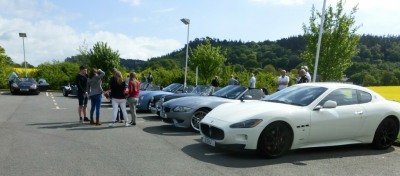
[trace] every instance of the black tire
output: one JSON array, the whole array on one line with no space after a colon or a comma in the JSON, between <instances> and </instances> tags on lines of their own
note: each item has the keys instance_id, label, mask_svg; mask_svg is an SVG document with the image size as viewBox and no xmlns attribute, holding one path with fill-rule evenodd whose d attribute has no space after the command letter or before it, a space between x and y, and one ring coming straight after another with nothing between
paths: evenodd
<instances>
[{"instance_id":1,"label":"black tire","mask_svg":"<svg viewBox=\"0 0 400 176\"><path fill-rule=\"evenodd\" d=\"M199 132L200 131L199 128L199 122L211 111L208 109L203 109L205 108L201 109L200 109L195 112L192 116L190 120L191 121L190 125L191 123L191 128L195 131Z\"/></svg>"},{"instance_id":2,"label":"black tire","mask_svg":"<svg viewBox=\"0 0 400 176\"><path fill-rule=\"evenodd\" d=\"M392 146L396 139L399 131L399 124L395 119L391 118L386 118L380 123L375 133L373 142L372 143L373 148L378 149L386 149Z\"/></svg>"},{"instance_id":3,"label":"black tire","mask_svg":"<svg viewBox=\"0 0 400 176\"><path fill-rule=\"evenodd\" d=\"M61 91L63 92L63 96L67 97L68 95L67 91L64 89Z\"/></svg>"},{"instance_id":4,"label":"black tire","mask_svg":"<svg viewBox=\"0 0 400 176\"><path fill-rule=\"evenodd\" d=\"M291 146L293 141L293 133L289 125L286 124L282 122L276 122L269 124L263 131L260 136L258 143L257 152L262 156L268 158L277 158L287 153Z\"/></svg>"}]
</instances>

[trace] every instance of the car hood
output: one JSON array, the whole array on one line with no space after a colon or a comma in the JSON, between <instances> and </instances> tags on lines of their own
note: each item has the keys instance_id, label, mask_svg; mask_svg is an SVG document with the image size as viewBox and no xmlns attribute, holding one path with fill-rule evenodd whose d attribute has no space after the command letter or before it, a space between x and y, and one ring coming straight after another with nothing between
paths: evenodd
<instances>
[{"instance_id":1,"label":"car hood","mask_svg":"<svg viewBox=\"0 0 400 176\"><path fill-rule=\"evenodd\" d=\"M269 116L273 116L278 113L282 114L292 112L298 110L303 107L291 105L279 103L260 101L256 100L251 102L247 101L235 103L228 103L221 105L217 107L207 114L206 118L212 118L221 120L226 122L233 123L239 122L245 120L250 119L260 114L265 114ZM264 115L261 117L265 117Z\"/></svg>"},{"instance_id":2,"label":"car hood","mask_svg":"<svg viewBox=\"0 0 400 176\"><path fill-rule=\"evenodd\" d=\"M36 83L30 82L17 82L16 84L19 86L30 86Z\"/></svg>"}]
</instances>

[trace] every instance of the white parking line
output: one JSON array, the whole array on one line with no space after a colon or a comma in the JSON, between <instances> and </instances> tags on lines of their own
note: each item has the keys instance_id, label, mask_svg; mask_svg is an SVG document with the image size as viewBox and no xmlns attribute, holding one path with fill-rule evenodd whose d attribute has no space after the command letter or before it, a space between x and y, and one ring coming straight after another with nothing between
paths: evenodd
<instances>
[{"instance_id":1,"label":"white parking line","mask_svg":"<svg viewBox=\"0 0 400 176\"><path fill-rule=\"evenodd\" d=\"M46 92L46 96L49 96L48 92Z\"/></svg>"}]
</instances>

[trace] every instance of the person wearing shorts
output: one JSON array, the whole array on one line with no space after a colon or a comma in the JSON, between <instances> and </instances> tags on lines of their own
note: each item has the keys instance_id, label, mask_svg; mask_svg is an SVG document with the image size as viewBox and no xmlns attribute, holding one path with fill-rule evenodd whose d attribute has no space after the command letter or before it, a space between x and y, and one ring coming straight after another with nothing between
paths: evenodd
<instances>
[{"instance_id":1,"label":"person wearing shorts","mask_svg":"<svg viewBox=\"0 0 400 176\"><path fill-rule=\"evenodd\" d=\"M87 116L87 105L88 101L87 84L87 68L84 66L80 66L80 71L76 78L76 84L78 89L77 93L79 105L78 111L79 119L80 122L86 121L90 121Z\"/></svg>"}]
</instances>

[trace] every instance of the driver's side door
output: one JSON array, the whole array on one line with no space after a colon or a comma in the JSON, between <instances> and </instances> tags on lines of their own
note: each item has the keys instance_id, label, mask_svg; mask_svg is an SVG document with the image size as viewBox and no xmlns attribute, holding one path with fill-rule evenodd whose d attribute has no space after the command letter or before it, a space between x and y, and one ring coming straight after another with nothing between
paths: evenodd
<instances>
[{"instance_id":1,"label":"driver's side door","mask_svg":"<svg viewBox=\"0 0 400 176\"><path fill-rule=\"evenodd\" d=\"M325 97L318 105L322 105L328 100L336 101L338 105L334 108L324 108L317 110L311 111L311 116L310 135L309 139L311 143L318 142L330 142L339 140L343 140L356 137L360 135L360 131L364 123L363 116L364 108L358 104L357 94L356 90L352 89L337 89Z\"/></svg>"}]
</instances>

